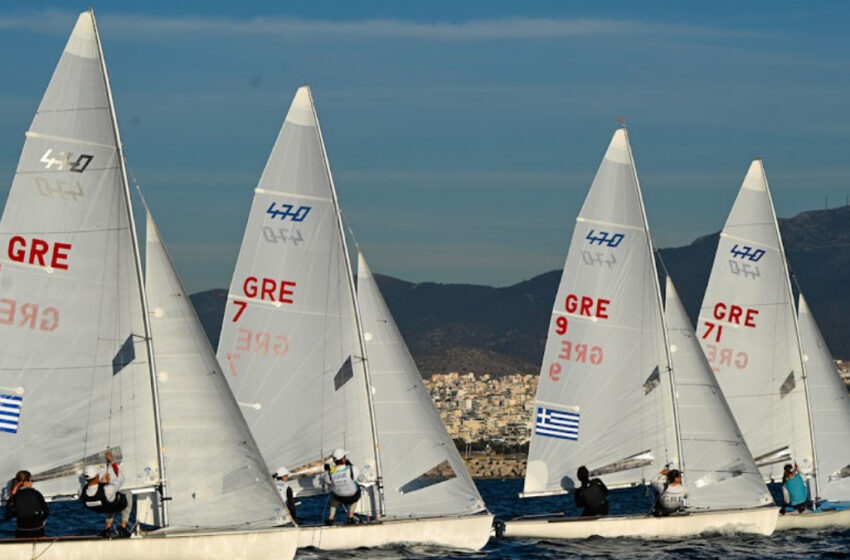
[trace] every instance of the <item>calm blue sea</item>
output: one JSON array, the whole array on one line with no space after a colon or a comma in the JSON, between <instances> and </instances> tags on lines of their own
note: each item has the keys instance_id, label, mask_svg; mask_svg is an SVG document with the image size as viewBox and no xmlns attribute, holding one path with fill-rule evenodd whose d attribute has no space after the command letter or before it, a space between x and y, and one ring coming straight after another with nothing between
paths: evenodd
<instances>
[{"instance_id":1,"label":"calm blue sea","mask_svg":"<svg viewBox=\"0 0 850 560\"><path fill-rule=\"evenodd\" d=\"M739 536L733 537L716 536L678 541L656 541L632 539L611 539L591 538L579 541L546 541L521 539L491 540L485 549L475 554L448 554L443 550L420 547L398 547L363 550L332 554L301 550L296 557L303 560L324 558L345 559L399 559L422 558L445 559L560 559L567 558L590 559L630 559L635 558L679 560L683 558L708 559L720 558L729 559L765 558L770 559L803 559L814 558L833 559L850 558L850 531L825 531L821 532L783 532L770 537ZM499 518L505 519L521 515L557 512L577 514L571 497L555 497L520 500L516 497L522 486L520 479L478 481L479 488L491 511ZM102 517L86 512L77 502L52 505L48 534L92 534L102 530ZM644 489L612 490L612 513L634 513L648 510L652 501ZM311 499L303 501L299 515L313 521L321 519L325 500ZM0 538L12 537L14 533L13 522L0 523Z\"/></svg>"}]
</instances>

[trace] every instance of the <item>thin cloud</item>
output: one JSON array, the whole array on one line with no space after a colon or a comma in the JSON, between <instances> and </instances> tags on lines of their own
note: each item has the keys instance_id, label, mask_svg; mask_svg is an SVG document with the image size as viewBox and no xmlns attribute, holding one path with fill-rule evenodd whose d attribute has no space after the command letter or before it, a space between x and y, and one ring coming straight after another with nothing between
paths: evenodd
<instances>
[{"instance_id":1,"label":"thin cloud","mask_svg":"<svg viewBox=\"0 0 850 560\"><path fill-rule=\"evenodd\" d=\"M450 22L426 22L395 19L370 19L347 21L336 21L279 16L244 18L230 18L206 16L160 16L145 14L104 13L98 16L102 33L114 39L139 39L154 36L168 36L184 39L208 39L212 36L222 36L288 40L314 38L318 36L372 39L391 38L474 41L543 39L597 36L634 36L708 38L739 36L753 37L763 33L744 29L726 29L684 24L655 23L638 20L603 18L545 18L511 17ZM0 30L22 30L46 34L66 34L77 14L49 9L28 14L0 15Z\"/></svg>"}]
</instances>

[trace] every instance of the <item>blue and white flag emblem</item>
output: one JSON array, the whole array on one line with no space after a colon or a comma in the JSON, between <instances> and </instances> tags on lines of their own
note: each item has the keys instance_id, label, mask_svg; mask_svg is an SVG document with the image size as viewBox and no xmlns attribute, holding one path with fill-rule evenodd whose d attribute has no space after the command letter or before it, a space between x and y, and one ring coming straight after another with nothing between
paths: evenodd
<instances>
[{"instance_id":1,"label":"blue and white flag emblem","mask_svg":"<svg viewBox=\"0 0 850 560\"><path fill-rule=\"evenodd\" d=\"M535 434L538 435L570 440L577 441L578 437L579 421L579 413L575 412L561 411L549 408L542 407L538 407L535 428Z\"/></svg>"},{"instance_id":2,"label":"blue and white flag emblem","mask_svg":"<svg viewBox=\"0 0 850 560\"><path fill-rule=\"evenodd\" d=\"M22 401L22 397L17 395L12 395L0 394L0 432L17 433L19 424Z\"/></svg>"}]
</instances>

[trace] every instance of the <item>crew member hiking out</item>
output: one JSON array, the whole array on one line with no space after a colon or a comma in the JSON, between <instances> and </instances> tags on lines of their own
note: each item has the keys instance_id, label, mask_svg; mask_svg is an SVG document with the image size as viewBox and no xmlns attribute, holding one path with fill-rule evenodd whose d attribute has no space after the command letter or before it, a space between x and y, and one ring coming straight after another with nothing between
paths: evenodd
<instances>
[{"instance_id":1,"label":"crew member hiking out","mask_svg":"<svg viewBox=\"0 0 850 560\"><path fill-rule=\"evenodd\" d=\"M343 449L337 447L332 454L334 466L325 463L324 485L331 493L329 515L326 521L326 525L333 525L337 508L341 505L348 506L348 516L347 520L349 524L354 523L354 506L359 500L361 496L361 490L357 480L360 476L358 469L349 462Z\"/></svg>"},{"instance_id":2,"label":"crew member hiking out","mask_svg":"<svg viewBox=\"0 0 850 560\"><path fill-rule=\"evenodd\" d=\"M580 466L577 471L577 477L581 483L581 486L575 490L575 502L577 507L583 508L581 516L602 516L609 514L609 505L607 496L608 490L604 483L598 478L590 479L588 469L584 466Z\"/></svg>"},{"instance_id":3,"label":"crew member hiking out","mask_svg":"<svg viewBox=\"0 0 850 560\"><path fill-rule=\"evenodd\" d=\"M666 516L675 513L684 509L685 505L685 500L688 494L686 489L682 482L682 476L680 471L676 469L671 469L668 467L661 471L651 484L656 493L656 501L652 511L653 515L658 516Z\"/></svg>"},{"instance_id":4,"label":"crew member hiking out","mask_svg":"<svg viewBox=\"0 0 850 560\"><path fill-rule=\"evenodd\" d=\"M121 512L121 524L117 531L117 537L122 538L131 537L127 526L132 510L133 504L132 497L128 497L124 492L119 491L124 481L123 472L119 464L115 461L111 451L107 451L105 455L107 462L106 468L96 465L90 465L85 468L84 475L86 483L81 492L80 499L89 510L106 515L105 522L105 529L100 535L108 539L113 536L112 529L114 514Z\"/></svg>"},{"instance_id":5,"label":"crew member hiking out","mask_svg":"<svg viewBox=\"0 0 850 560\"><path fill-rule=\"evenodd\" d=\"M32 479L30 471L22 470L17 473L12 485L9 498L6 505L4 520L17 518L15 538L28 538L45 537L45 521L49 513L48 507L42 494L32 487Z\"/></svg>"}]
</instances>

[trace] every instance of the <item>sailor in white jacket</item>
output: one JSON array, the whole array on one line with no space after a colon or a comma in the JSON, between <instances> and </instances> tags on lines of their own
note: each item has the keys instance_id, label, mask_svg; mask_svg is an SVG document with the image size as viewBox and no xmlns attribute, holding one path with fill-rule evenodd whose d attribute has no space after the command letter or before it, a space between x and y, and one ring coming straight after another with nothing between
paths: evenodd
<instances>
[{"instance_id":1,"label":"sailor in white jacket","mask_svg":"<svg viewBox=\"0 0 850 560\"><path fill-rule=\"evenodd\" d=\"M326 521L326 525L333 525L336 512L339 505L345 505L349 507L347 523L354 523L354 507L361 497L360 483L363 482L358 469L348 461L345 450L339 448L334 450L332 457L334 465L325 464L324 485L331 495L329 516Z\"/></svg>"},{"instance_id":2,"label":"sailor in white jacket","mask_svg":"<svg viewBox=\"0 0 850 560\"><path fill-rule=\"evenodd\" d=\"M115 461L111 451L107 451L105 455L107 462L106 467L98 465L90 465L85 468L84 476L86 483L79 498L89 510L106 514L105 523L105 529L101 535L105 537L112 537L112 527L114 514L120 512L122 516L120 527L116 535L122 539L130 536L127 526L132 510L133 503L132 498L119 490L124 482L124 474L119 464Z\"/></svg>"},{"instance_id":3,"label":"sailor in white jacket","mask_svg":"<svg viewBox=\"0 0 850 560\"><path fill-rule=\"evenodd\" d=\"M653 488L656 492L656 503L653 509L653 514L659 516L666 516L685 508L685 501L688 495L687 490L682 482L682 477L681 472L676 469L665 468L659 474L651 483Z\"/></svg>"}]
</instances>

